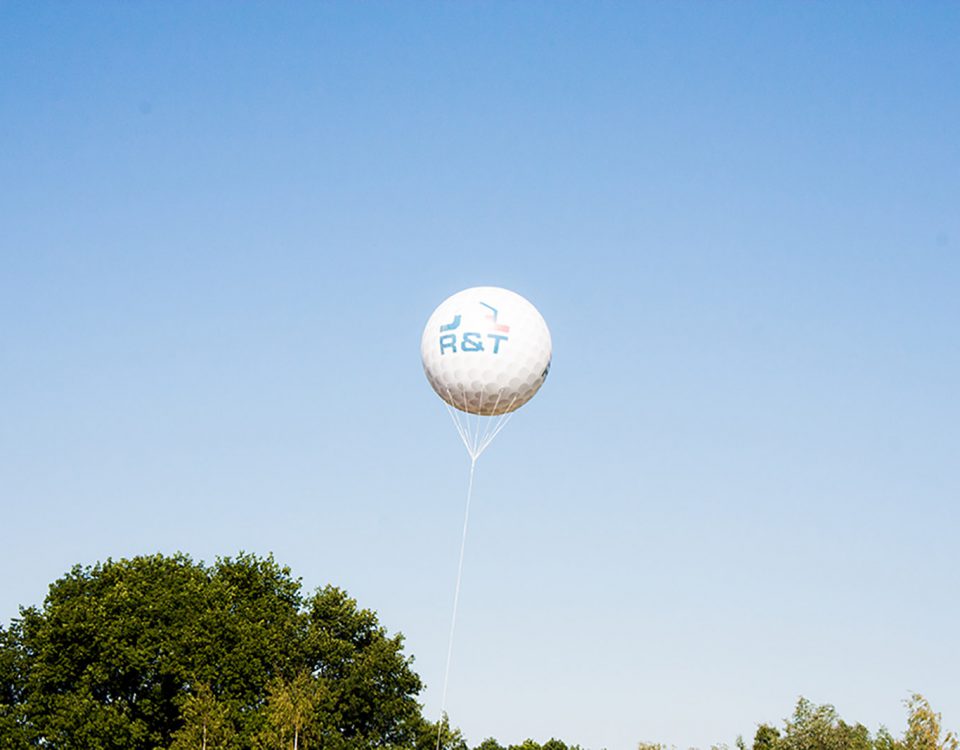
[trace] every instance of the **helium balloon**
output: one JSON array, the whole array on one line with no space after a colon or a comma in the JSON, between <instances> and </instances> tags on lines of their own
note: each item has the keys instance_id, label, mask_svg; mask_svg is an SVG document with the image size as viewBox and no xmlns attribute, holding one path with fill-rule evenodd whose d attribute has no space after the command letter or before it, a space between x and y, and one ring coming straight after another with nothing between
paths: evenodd
<instances>
[{"instance_id":1,"label":"helium balloon","mask_svg":"<svg viewBox=\"0 0 960 750\"><path fill-rule=\"evenodd\" d=\"M531 399L543 384L550 367L552 348L550 333L542 316L530 302L512 291L495 287L474 287L454 294L439 305L428 320L421 339L421 357L426 376L434 390L448 404L466 413L487 416L501 415L515 410Z\"/></svg>"}]
</instances>

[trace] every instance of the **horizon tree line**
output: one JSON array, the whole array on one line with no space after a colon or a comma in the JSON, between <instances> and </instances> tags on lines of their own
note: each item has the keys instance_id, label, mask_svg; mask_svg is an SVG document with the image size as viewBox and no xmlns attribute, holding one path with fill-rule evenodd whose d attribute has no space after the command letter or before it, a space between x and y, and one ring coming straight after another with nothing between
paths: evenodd
<instances>
[{"instance_id":1,"label":"horizon tree line","mask_svg":"<svg viewBox=\"0 0 960 750\"><path fill-rule=\"evenodd\" d=\"M19 617L0 629L0 749L8 750L342 750L471 750L459 731L443 717L439 725L425 718L417 698L424 685L403 650L403 634L389 634L371 609L363 609L341 589L328 585L306 595L288 567L251 554L220 558L208 566L180 553L170 556L150 555L75 567L51 585L42 606L21 607ZM882 727L872 734L860 723L847 724L830 704L817 706L802 697L782 727L759 723L750 744L738 737L734 747L743 750L960 750L957 735L942 730L940 716L921 695L914 694L907 701L907 728L898 738ZM504 745L490 736L472 750L582 750L555 738ZM669 750L667 745L640 742L637 750ZM710 750L728 750L720 743Z\"/></svg>"}]
</instances>

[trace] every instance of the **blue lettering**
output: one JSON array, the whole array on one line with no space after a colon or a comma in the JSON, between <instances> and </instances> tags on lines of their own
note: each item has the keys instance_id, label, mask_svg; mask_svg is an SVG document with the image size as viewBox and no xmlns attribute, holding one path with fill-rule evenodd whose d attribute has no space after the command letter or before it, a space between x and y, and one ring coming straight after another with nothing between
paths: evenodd
<instances>
[{"instance_id":1,"label":"blue lettering","mask_svg":"<svg viewBox=\"0 0 960 750\"><path fill-rule=\"evenodd\" d=\"M457 350L456 345L457 336L454 334L441 335L439 340L440 346L440 352L442 356L445 352L445 349L449 348L455 354Z\"/></svg>"},{"instance_id":2,"label":"blue lettering","mask_svg":"<svg viewBox=\"0 0 960 750\"><path fill-rule=\"evenodd\" d=\"M495 334L488 334L488 337L494 340L493 353L496 354L499 352L499 348L501 341L509 340L507 336Z\"/></svg>"},{"instance_id":3,"label":"blue lettering","mask_svg":"<svg viewBox=\"0 0 960 750\"><path fill-rule=\"evenodd\" d=\"M463 334L463 339L461 345L461 351L468 352L483 351L484 349L480 333L468 332Z\"/></svg>"}]
</instances>

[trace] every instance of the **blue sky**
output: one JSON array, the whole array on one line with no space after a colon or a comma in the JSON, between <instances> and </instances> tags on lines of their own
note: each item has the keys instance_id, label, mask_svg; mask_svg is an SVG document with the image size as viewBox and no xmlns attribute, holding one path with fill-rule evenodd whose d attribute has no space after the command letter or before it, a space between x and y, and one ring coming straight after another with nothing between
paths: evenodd
<instances>
[{"instance_id":1,"label":"blue sky","mask_svg":"<svg viewBox=\"0 0 960 750\"><path fill-rule=\"evenodd\" d=\"M426 684L426 712L437 712L469 459L419 367L420 329L438 302L463 287L491 284L515 289L536 304L552 329L555 362L543 391L520 411L479 464L447 709L470 741L558 737L593 748L630 749L640 740L707 747L788 715L798 695L835 704L845 718L902 729L904 696L923 691L952 727L960 727L957 567L960 345L960 7L949 3L407 3L0 3L0 495L3 510L0 615L5 623L75 563L179 549L206 561L243 550L275 554L311 587L340 584L405 637Z\"/></svg>"}]
</instances>

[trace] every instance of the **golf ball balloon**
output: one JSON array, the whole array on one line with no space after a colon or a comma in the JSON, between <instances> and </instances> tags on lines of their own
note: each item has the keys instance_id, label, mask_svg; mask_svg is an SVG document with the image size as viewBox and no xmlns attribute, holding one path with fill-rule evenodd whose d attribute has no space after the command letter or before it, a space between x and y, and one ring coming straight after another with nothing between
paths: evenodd
<instances>
[{"instance_id":1,"label":"golf ball balloon","mask_svg":"<svg viewBox=\"0 0 960 750\"><path fill-rule=\"evenodd\" d=\"M549 370L552 353L551 337L544 319L530 302L512 291L495 287L474 287L454 294L439 305L428 320L421 339L421 357L426 376L436 393L448 404L467 413L488 416L503 414L515 410L531 399L543 384Z\"/></svg>"}]
</instances>

